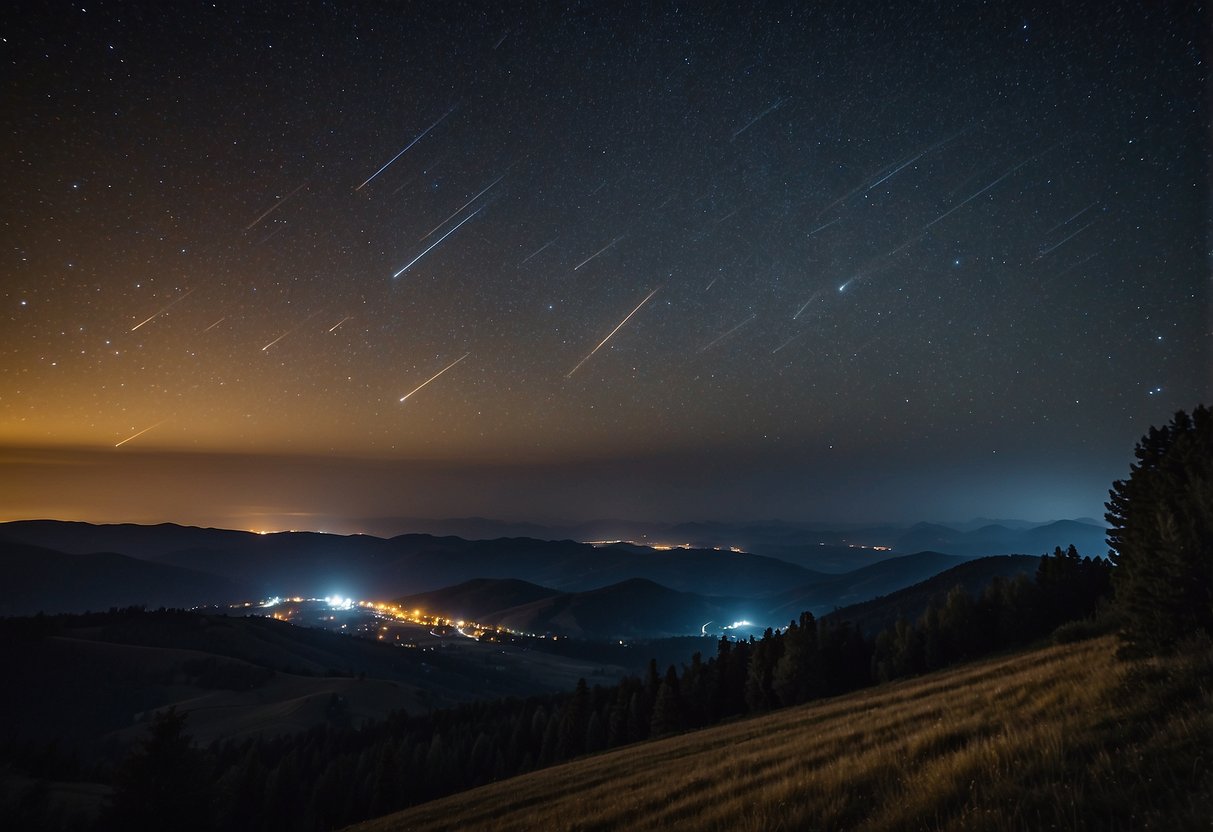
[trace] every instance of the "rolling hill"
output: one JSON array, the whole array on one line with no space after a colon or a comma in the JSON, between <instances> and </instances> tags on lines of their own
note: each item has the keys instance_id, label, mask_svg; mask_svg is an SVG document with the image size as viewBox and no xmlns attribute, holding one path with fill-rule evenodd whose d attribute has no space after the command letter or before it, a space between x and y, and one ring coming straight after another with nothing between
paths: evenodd
<instances>
[{"instance_id":1,"label":"rolling hill","mask_svg":"<svg viewBox=\"0 0 1213 832\"><path fill-rule=\"evenodd\" d=\"M1040 562L1040 557L1022 555L1007 555L973 559L944 570L920 582L872 599L841 608L821 616L825 620L848 621L870 636L895 623L901 616L912 622L926 609L931 600L944 597L953 587L960 585L975 598L996 578L1008 579L1020 574L1033 577Z\"/></svg>"},{"instance_id":2,"label":"rolling hill","mask_svg":"<svg viewBox=\"0 0 1213 832\"><path fill-rule=\"evenodd\" d=\"M196 570L142 560L113 552L97 552L89 554L70 554L42 547L0 540L0 574L3 578L4 591L0 593L0 616L30 615L40 612L48 613L107 609L134 605L184 607L239 597L244 589L235 581Z\"/></svg>"},{"instance_id":3,"label":"rolling hill","mask_svg":"<svg viewBox=\"0 0 1213 832\"><path fill-rule=\"evenodd\" d=\"M823 576L812 583L796 586L767 599L767 618L783 625L796 618L802 611L810 611L816 616L912 585L963 562L964 558L933 552L920 552L916 554L891 558L842 574Z\"/></svg>"},{"instance_id":4,"label":"rolling hill","mask_svg":"<svg viewBox=\"0 0 1213 832\"><path fill-rule=\"evenodd\" d=\"M351 827L362 832L567 829L733 830L742 829L1011 829L1208 828L1208 807L1213 804L1213 773L1206 750L1213 744L1213 693L1207 684L1211 658L1176 660L1169 666L1131 668L1115 660L1113 640L1106 638L1019 653L730 724L611 751L492 784ZM1140 683L1149 673L1162 680L1151 687Z\"/></svg>"},{"instance_id":5,"label":"rolling hill","mask_svg":"<svg viewBox=\"0 0 1213 832\"><path fill-rule=\"evenodd\" d=\"M44 743L58 738L61 748L102 756L143 735L142 722L152 710L174 706L190 715L191 732L200 740L231 739L254 733L288 733L340 718L355 725L402 708L414 713L471 701L569 690L581 676L597 684L613 684L625 670L604 663L460 638L438 639L418 628L429 649L401 649L369 640L259 617L238 617L177 611L145 612L121 610L107 614L0 620L0 665L22 669L12 684L0 686L0 710L11 718L0 741L27 740ZM339 715L328 709L334 695L341 698Z\"/></svg>"}]
</instances>

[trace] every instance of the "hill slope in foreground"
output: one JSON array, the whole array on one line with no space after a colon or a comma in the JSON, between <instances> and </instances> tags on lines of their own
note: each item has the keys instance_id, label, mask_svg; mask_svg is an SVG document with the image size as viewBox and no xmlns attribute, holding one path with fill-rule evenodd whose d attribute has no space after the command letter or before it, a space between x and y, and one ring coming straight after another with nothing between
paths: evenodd
<instances>
[{"instance_id":1,"label":"hill slope in foreground","mask_svg":"<svg viewBox=\"0 0 1213 832\"><path fill-rule=\"evenodd\" d=\"M1012 655L734 723L613 751L475 789L352 827L359 830L701 829L705 830L1130 828L1207 829L1213 798L1213 705L1208 658L1128 666L1114 659L1114 641L1104 638Z\"/></svg>"}]
</instances>

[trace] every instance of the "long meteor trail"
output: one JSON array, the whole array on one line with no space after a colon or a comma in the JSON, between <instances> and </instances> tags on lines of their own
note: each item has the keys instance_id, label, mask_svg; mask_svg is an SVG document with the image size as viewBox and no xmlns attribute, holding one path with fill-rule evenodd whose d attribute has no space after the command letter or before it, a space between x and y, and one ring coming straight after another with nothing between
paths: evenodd
<instances>
[{"instance_id":1,"label":"long meteor trail","mask_svg":"<svg viewBox=\"0 0 1213 832\"><path fill-rule=\"evenodd\" d=\"M276 210L283 204L309 184L305 182L294 190L280 199L276 203L255 219L245 228L246 232L251 230Z\"/></svg>"},{"instance_id":2,"label":"long meteor trail","mask_svg":"<svg viewBox=\"0 0 1213 832\"><path fill-rule=\"evenodd\" d=\"M183 295L174 300L155 313L131 328L131 333L166 312L176 304L190 296L195 290L191 289Z\"/></svg>"},{"instance_id":3,"label":"long meteor trail","mask_svg":"<svg viewBox=\"0 0 1213 832\"><path fill-rule=\"evenodd\" d=\"M659 290L659 287L651 292L588 354L571 370L565 375L568 379L615 335Z\"/></svg>"},{"instance_id":4,"label":"long meteor trail","mask_svg":"<svg viewBox=\"0 0 1213 832\"><path fill-rule=\"evenodd\" d=\"M137 432L115 444L114 447L119 447L146 433L163 424L167 419Z\"/></svg>"},{"instance_id":5,"label":"long meteor trail","mask_svg":"<svg viewBox=\"0 0 1213 832\"><path fill-rule=\"evenodd\" d=\"M553 238L536 250L522 260L518 265L521 266L545 250L552 245L559 239L559 235Z\"/></svg>"},{"instance_id":6,"label":"long meteor trail","mask_svg":"<svg viewBox=\"0 0 1213 832\"><path fill-rule=\"evenodd\" d=\"M783 104L786 99L781 97L739 129L732 134L731 140L736 140L737 137L748 130L760 120Z\"/></svg>"},{"instance_id":7,"label":"long meteor trail","mask_svg":"<svg viewBox=\"0 0 1213 832\"><path fill-rule=\"evenodd\" d=\"M296 331L317 315L320 312L314 312L298 324L284 332L261 348L261 352L266 352L270 348L289 335Z\"/></svg>"},{"instance_id":8,"label":"long meteor trail","mask_svg":"<svg viewBox=\"0 0 1213 832\"><path fill-rule=\"evenodd\" d=\"M483 195L490 190L504 178L505 174L503 174L453 212L445 219L418 240L420 243L431 236L444 225Z\"/></svg>"},{"instance_id":9,"label":"long meteor trail","mask_svg":"<svg viewBox=\"0 0 1213 832\"><path fill-rule=\"evenodd\" d=\"M1053 245L1040 251L1038 257L1043 257L1049 254L1066 243L1086 230L1098 221L1098 218L1091 220L1081 227Z\"/></svg>"},{"instance_id":10,"label":"long meteor trail","mask_svg":"<svg viewBox=\"0 0 1213 832\"><path fill-rule=\"evenodd\" d=\"M965 133L972 127L965 128L950 136L943 139L920 152L892 170L868 186L867 191L871 191L929 153L951 142Z\"/></svg>"},{"instance_id":11,"label":"long meteor trail","mask_svg":"<svg viewBox=\"0 0 1213 832\"><path fill-rule=\"evenodd\" d=\"M757 318L757 313L754 313L715 339L704 347L700 348L698 352L703 353L710 349L714 346L727 338L735 332L753 320Z\"/></svg>"},{"instance_id":12,"label":"long meteor trail","mask_svg":"<svg viewBox=\"0 0 1213 832\"><path fill-rule=\"evenodd\" d=\"M613 240L601 249L587 258L575 267L572 271L576 271L598 257L623 239L627 235L621 235Z\"/></svg>"},{"instance_id":13,"label":"long meteor trail","mask_svg":"<svg viewBox=\"0 0 1213 832\"><path fill-rule=\"evenodd\" d=\"M418 262L428 253L483 210L483 206L470 214L444 234L407 264L393 274L393 278L397 278Z\"/></svg>"},{"instance_id":14,"label":"long meteor trail","mask_svg":"<svg viewBox=\"0 0 1213 832\"><path fill-rule=\"evenodd\" d=\"M461 362L470 356L470 351L454 361L432 376L405 395L398 400L403 402L416 393Z\"/></svg>"},{"instance_id":15,"label":"long meteor trail","mask_svg":"<svg viewBox=\"0 0 1213 832\"><path fill-rule=\"evenodd\" d=\"M455 111L456 107L453 107L431 125L422 132L379 169L360 185L353 190L359 191L373 180L437 126L450 115Z\"/></svg>"}]
</instances>

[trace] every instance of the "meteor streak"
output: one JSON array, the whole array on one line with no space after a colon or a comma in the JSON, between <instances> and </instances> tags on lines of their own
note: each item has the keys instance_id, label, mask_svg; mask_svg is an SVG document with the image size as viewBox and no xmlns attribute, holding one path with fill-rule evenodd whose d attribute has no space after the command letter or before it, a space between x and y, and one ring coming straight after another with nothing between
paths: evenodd
<instances>
[{"instance_id":1,"label":"meteor streak","mask_svg":"<svg viewBox=\"0 0 1213 832\"><path fill-rule=\"evenodd\" d=\"M1098 200L1088 205L1067 219L1056 224L1045 232L1047 234L1051 233L1059 228L1069 224L1099 203Z\"/></svg>"},{"instance_id":2,"label":"meteor streak","mask_svg":"<svg viewBox=\"0 0 1213 832\"><path fill-rule=\"evenodd\" d=\"M555 243L559 237L559 235L543 245L526 257L518 264L519 266L523 265L530 260Z\"/></svg>"},{"instance_id":3,"label":"meteor streak","mask_svg":"<svg viewBox=\"0 0 1213 832\"><path fill-rule=\"evenodd\" d=\"M941 147L951 142L968 131L971 127L967 127L962 130L932 145L911 158L880 178L867 188L868 191L872 190L924 156Z\"/></svg>"},{"instance_id":4,"label":"meteor streak","mask_svg":"<svg viewBox=\"0 0 1213 832\"><path fill-rule=\"evenodd\" d=\"M348 315L336 324L329 329L328 332L331 333L334 331L344 323L352 318L352 316Z\"/></svg>"},{"instance_id":5,"label":"meteor streak","mask_svg":"<svg viewBox=\"0 0 1213 832\"><path fill-rule=\"evenodd\" d=\"M440 244L452 234L483 210L483 206L470 214L449 230L407 264L403 267L393 274L393 278L397 278L420 260L433 249Z\"/></svg>"},{"instance_id":6,"label":"meteor streak","mask_svg":"<svg viewBox=\"0 0 1213 832\"><path fill-rule=\"evenodd\" d=\"M756 318L758 314L754 313L721 335L705 346L699 349L699 353L705 352L728 337L741 328Z\"/></svg>"},{"instance_id":7,"label":"meteor streak","mask_svg":"<svg viewBox=\"0 0 1213 832\"><path fill-rule=\"evenodd\" d=\"M205 333L208 332L217 326L225 320L227 316L224 316L219 319L206 328L201 332Z\"/></svg>"},{"instance_id":8,"label":"meteor streak","mask_svg":"<svg viewBox=\"0 0 1213 832\"><path fill-rule=\"evenodd\" d=\"M804 332L792 335L778 346L772 350L771 355L775 354L784 349L798 339L803 336Z\"/></svg>"},{"instance_id":9,"label":"meteor streak","mask_svg":"<svg viewBox=\"0 0 1213 832\"><path fill-rule=\"evenodd\" d=\"M317 315L319 312L314 312L298 324L284 332L261 348L261 351L265 352L280 341L297 330Z\"/></svg>"},{"instance_id":10,"label":"meteor streak","mask_svg":"<svg viewBox=\"0 0 1213 832\"><path fill-rule=\"evenodd\" d=\"M809 306L815 300L821 296L822 292L820 289L819 291L813 294L799 309L792 317L792 320L797 320Z\"/></svg>"},{"instance_id":11,"label":"meteor streak","mask_svg":"<svg viewBox=\"0 0 1213 832\"><path fill-rule=\"evenodd\" d=\"M359 191L373 180L431 131L457 109L457 105L449 110L435 122L423 131L407 145L366 180L354 190Z\"/></svg>"},{"instance_id":12,"label":"meteor streak","mask_svg":"<svg viewBox=\"0 0 1213 832\"><path fill-rule=\"evenodd\" d=\"M651 292L588 354L567 374L565 378L569 378L615 335L659 290L659 287Z\"/></svg>"},{"instance_id":13,"label":"meteor streak","mask_svg":"<svg viewBox=\"0 0 1213 832\"><path fill-rule=\"evenodd\" d=\"M405 395L398 401L403 402L455 366L470 356L470 351L454 361L432 376Z\"/></svg>"},{"instance_id":14,"label":"meteor streak","mask_svg":"<svg viewBox=\"0 0 1213 832\"><path fill-rule=\"evenodd\" d=\"M1047 255L1080 234L1098 221L1098 217L1090 221L1058 242L1047 248L1040 251L1038 257L1043 257Z\"/></svg>"},{"instance_id":15,"label":"meteor streak","mask_svg":"<svg viewBox=\"0 0 1213 832\"><path fill-rule=\"evenodd\" d=\"M784 103L785 99L780 97L771 105L752 119L742 127L734 132L731 140L735 140L740 135L749 129L756 123L771 112L778 108Z\"/></svg>"},{"instance_id":16,"label":"meteor streak","mask_svg":"<svg viewBox=\"0 0 1213 832\"><path fill-rule=\"evenodd\" d=\"M1038 157L1034 156L1021 162L1004 173L990 183L968 197L929 223L921 229L920 234L928 230L933 226L976 198L988 191L1000 183L1008 177Z\"/></svg>"},{"instance_id":17,"label":"meteor streak","mask_svg":"<svg viewBox=\"0 0 1213 832\"><path fill-rule=\"evenodd\" d=\"M613 240L601 249L583 261L574 268L574 271L576 271L605 252L624 238L627 235L621 235Z\"/></svg>"},{"instance_id":18,"label":"meteor streak","mask_svg":"<svg viewBox=\"0 0 1213 832\"><path fill-rule=\"evenodd\" d=\"M183 295L174 300L155 313L139 323L132 327L130 331L133 332L152 320L168 311L173 306L191 295L195 290L191 289Z\"/></svg>"},{"instance_id":19,"label":"meteor streak","mask_svg":"<svg viewBox=\"0 0 1213 832\"><path fill-rule=\"evenodd\" d=\"M432 235L444 225L484 194L491 189L504 178L505 173L496 179L480 192L466 202L459 208L417 241L419 242L423 241Z\"/></svg>"},{"instance_id":20,"label":"meteor streak","mask_svg":"<svg viewBox=\"0 0 1213 832\"><path fill-rule=\"evenodd\" d=\"M306 181L290 193L280 199L272 206L254 220L246 227L245 232L250 231L284 203L309 184Z\"/></svg>"},{"instance_id":21,"label":"meteor streak","mask_svg":"<svg viewBox=\"0 0 1213 832\"><path fill-rule=\"evenodd\" d=\"M839 217L829 222L819 226L806 234L806 236L812 236L825 229L841 221L843 217Z\"/></svg>"},{"instance_id":22,"label":"meteor streak","mask_svg":"<svg viewBox=\"0 0 1213 832\"><path fill-rule=\"evenodd\" d=\"M151 426L137 432L115 444L114 447L119 447L163 424L167 419L159 422Z\"/></svg>"}]
</instances>

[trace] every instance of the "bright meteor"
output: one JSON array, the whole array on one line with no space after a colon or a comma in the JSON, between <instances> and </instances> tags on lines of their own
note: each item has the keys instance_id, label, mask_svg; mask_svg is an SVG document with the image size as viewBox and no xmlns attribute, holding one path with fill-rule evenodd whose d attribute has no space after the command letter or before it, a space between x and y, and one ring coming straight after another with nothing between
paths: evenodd
<instances>
[{"instance_id":1,"label":"bright meteor","mask_svg":"<svg viewBox=\"0 0 1213 832\"><path fill-rule=\"evenodd\" d=\"M621 235L596 252L576 266L572 271L576 271L604 253L623 239L627 235Z\"/></svg>"},{"instance_id":2,"label":"bright meteor","mask_svg":"<svg viewBox=\"0 0 1213 832\"><path fill-rule=\"evenodd\" d=\"M481 207L454 226L424 250L406 265L393 274L393 278L397 278L420 260L433 249L440 244L466 223L477 215L484 208Z\"/></svg>"},{"instance_id":3,"label":"bright meteor","mask_svg":"<svg viewBox=\"0 0 1213 832\"><path fill-rule=\"evenodd\" d=\"M169 310L173 306L191 295L196 290L192 289L183 295L174 300L155 313L131 328L131 333Z\"/></svg>"},{"instance_id":4,"label":"bright meteor","mask_svg":"<svg viewBox=\"0 0 1213 832\"><path fill-rule=\"evenodd\" d=\"M280 199L272 206L256 218L246 227L245 232L250 231L288 200L309 184L305 182L289 193Z\"/></svg>"},{"instance_id":5,"label":"bright meteor","mask_svg":"<svg viewBox=\"0 0 1213 832\"><path fill-rule=\"evenodd\" d=\"M119 447L163 424L166 420L162 420L162 421L137 432L115 444L114 447Z\"/></svg>"},{"instance_id":6,"label":"bright meteor","mask_svg":"<svg viewBox=\"0 0 1213 832\"><path fill-rule=\"evenodd\" d=\"M417 241L421 242L431 236L444 225L483 195L489 191L506 176L503 174L466 202L464 204Z\"/></svg>"},{"instance_id":7,"label":"bright meteor","mask_svg":"<svg viewBox=\"0 0 1213 832\"><path fill-rule=\"evenodd\" d=\"M399 401L403 402L461 362L470 356L470 351L454 361L432 376L405 395L401 397Z\"/></svg>"},{"instance_id":8,"label":"bright meteor","mask_svg":"<svg viewBox=\"0 0 1213 832\"><path fill-rule=\"evenodd\" d=\"M620 330L628 321L633 316L660 290L656 288L630 312L599 344L574 367L566 376L566 379L570 377Z\"/></svg>"},{"instance_id":9,"label":"bright meteor","mask_svg":"<svg viewBox=\"0 0 1213 832\"><path fill-rule=\"evenodd\" d=\"M400 157L449 116L457 107L453 107L421 133L359 186L354 191L359 191L384 171Z\"/></svg>"}]
</instances>

